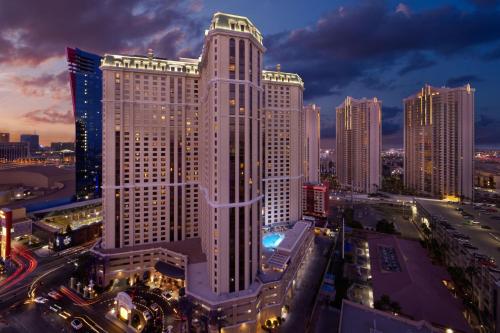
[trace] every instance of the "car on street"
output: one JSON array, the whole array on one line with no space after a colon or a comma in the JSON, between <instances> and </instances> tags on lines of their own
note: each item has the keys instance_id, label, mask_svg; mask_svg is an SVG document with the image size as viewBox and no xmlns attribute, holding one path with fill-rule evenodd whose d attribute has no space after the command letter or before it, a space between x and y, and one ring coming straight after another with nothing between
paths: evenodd
<instances>
[{"instance_id":1,"label":"car on street","mask_svg":"<svg viewBox=\"0 0 500 333\"><path fill-rule=\"evenodd\" d=\"M167 291L163 291L161 294L163 298L167 299L165 300L170 300L172 297L171 293L170 293Z\"/></svg>"},{"instance_id":2,"label":"car on street","mask_svg":"<svg viewBox=\"0 0 500 333\"><path fill-rule=\"evenodd\" d=\"M143 315L146 321L148 321L152 319L152 315L151 314L148 310L144 310L146 311L143 311Z\"/></svg>"},{"instance_id":3,"label":"car on street","mask_svg":"<svg viewBox=\"0 0 500 333\"><path fill-rule=\"evenodd\" d=\"M55 300L58 300L63 297L62 296L59 292L53 290L48 293L48 296Z\"/></svg>"},{"instance_id":4,"label":"car on street","mask_svg":"<svg viewBox=\"0 0 500 333\"><path fill-rule=\"evenodd\" d=\"M54 304L50 306L49 305L49 309L54 312L57 313L61 311L62 310L61 306L57 305L58 304Z\"/></svg>"},{"instance_id":5,"label":"car on street","mask_svg":"<svg viewBox=\"0 0 500 333\"><path fill-rule=\"evenodd\" d=\"M152 310L157 314L160 310L160 308L158 304L156 303L152 303L150 306L151 310Z\"/></svg>"},{"instance_id":6,"label":"car on street","mask_svg":"<svg viewBox=\"0 0 500 333\"><path fill-rule=\"evenodd\" d=\"M78 319L73 319L71 322L71 326L76 330L78 330L82 328L83 326L82 322Z\"/></svg>"},{"instance_id":7,"label":"car on street","mask_svg":"<svg viewBox=\"0 0 500 333\"><path fill-rule=\"evenodd\" d=\"M34 300L36 303L41 304L45 304L48 300L49 299L40 296L38 298L37 296Z\"/></svg>"}]
</instances>

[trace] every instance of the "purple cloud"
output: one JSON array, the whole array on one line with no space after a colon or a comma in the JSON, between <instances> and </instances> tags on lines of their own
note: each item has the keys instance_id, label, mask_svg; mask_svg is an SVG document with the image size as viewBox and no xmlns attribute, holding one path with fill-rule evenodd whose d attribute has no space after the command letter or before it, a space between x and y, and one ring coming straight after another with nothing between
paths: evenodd
<instances>
[{"instance_id":1,"label":"purple cloud","mask_svg":"<svg viewBox=\"0 0 500 333\"><path fill-rule=\"evenodd\" d=\"M193 38L201 36L201 27L189 14L199 10L199 5L190 1L174 0L167 1L157 0L97 0L79 1L53 0L49 1L9 0L0 0L0 63L19 62L37 64L51 58L63 55L66 46L74 46L101 54L115 52L143 53L147 48L152 46L156 48L155 52L161 57L176 57L176 46ZM177 28L182 28L183 33L176 32Z\"/></svg>"},{"instance_id":2,"label":"purple cloud","mask_svg":"<svg viewBox=\"0 0 500 333\"><path fill-rule=\"evenodd\" d=\"M58 111L53 108L46 108L44 109L39 109L28 112L23 115L23 118L28 121L37 123L64 124L74 124L74 119L73 112L69 110L65 112Z\"/></svg>"}]
</instances>

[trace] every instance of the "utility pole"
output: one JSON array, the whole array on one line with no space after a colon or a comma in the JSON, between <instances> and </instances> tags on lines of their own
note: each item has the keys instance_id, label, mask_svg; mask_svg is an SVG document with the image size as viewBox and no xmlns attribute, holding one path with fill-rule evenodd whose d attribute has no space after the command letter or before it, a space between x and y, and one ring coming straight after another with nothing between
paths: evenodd
<instances>
[{"instance_id":1,"label":"utility pole","mask_svg":"<svg viewBox=\"0 0 500 333\"><path fill-rule=\"evenodd\" d=\"M342 218L342 245L341 243L342 248L341 250L342 256L342 260L344 260L345 250L345 228L344 215Z\"/></svg>"}]
</instances>

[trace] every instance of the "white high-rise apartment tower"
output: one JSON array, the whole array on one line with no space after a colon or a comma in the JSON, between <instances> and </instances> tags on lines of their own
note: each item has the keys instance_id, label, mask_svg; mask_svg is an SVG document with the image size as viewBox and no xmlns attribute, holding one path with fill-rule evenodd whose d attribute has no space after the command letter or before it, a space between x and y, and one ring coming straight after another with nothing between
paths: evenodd
<instances>
[{"instance_id":1,"label":"white high-rise apartment tower","mask_svg":"<svg viewBox=\"0 0 500 333\"><path fill-rule=\"evenodd\" d=\"M263 71L264 89L263 107L265 116L264 123L265 127L264 134L264 161L265 225L294 222L302 218L302 186L304 174L303 166L304 138L303 83L301 79L297 74L281 72L279 64L276 71Z\"/></svg>"},{"instance_id":2,"label":"white high-rise apartment tower","mask_svg":"<svg viewBox=\"0 0 500 333\"><path fill-rule=\"evenodd\" d=\"M372 193L377 191L380 185L381 169L381 101L376 98L370 99L363 98L358 100L348 96L343 103L336 108L336 168L338 181L343 188L362 193Z\"/></svg>"},{"instance_id":3,"label":"white high-rise apartment tower","mask_svg":"<svg viewBox=\"0 0 500 333\"><path fill-rule=\"evenodd\" d=\"M304 106L305 126L305 158L304 162L305 164L305 182L313 184L318 184L320 181L320 107L314 104Z\"/></svg>"},{"instance_id":4,"label":"white high-rise apartment tower","mask_svg":"<svg viewBox=\"0 0 500 333\"><path fill-rule=\"evenodd\" d=\"M417 93L403 100L405 121L404 132L404 139L405 157L404 161L405 173L405 186L421 194L426 194L441 198L454 197L465 199L471 199L473 195L474 143L474 90L468 84L462 87L454 88L437 88L426 85Z\"/></svg>"}]
</instances>

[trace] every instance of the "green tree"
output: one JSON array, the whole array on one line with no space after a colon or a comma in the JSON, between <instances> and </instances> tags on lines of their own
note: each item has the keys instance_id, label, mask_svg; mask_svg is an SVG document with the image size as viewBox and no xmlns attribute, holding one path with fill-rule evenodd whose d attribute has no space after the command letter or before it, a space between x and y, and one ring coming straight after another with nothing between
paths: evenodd
<instances>
[{"instance_id":1,"label":"green tree","mask_svg":"<svg viewBox=\"0 0 500 333\"><path fill-rule=\"evenodd\" d=\"M376 231L379 232L390 234L395 234L396 232L395 228L393 223L388 221L384 219L382 219L378 221L376 227Z\"/></svg>"},{"instance_id":2,"label":"green tree","mask_svg":"<svg viewBox=\"0 0 500 333\"><path fill-rule=\"evenodd\" d=\"M383 311L387 311L395 313L401 313L401 307L399 303L390 299L389 295L383 294L380 299L374 302L374 306L375 308Z\"/></svg>"}]
</instances>

